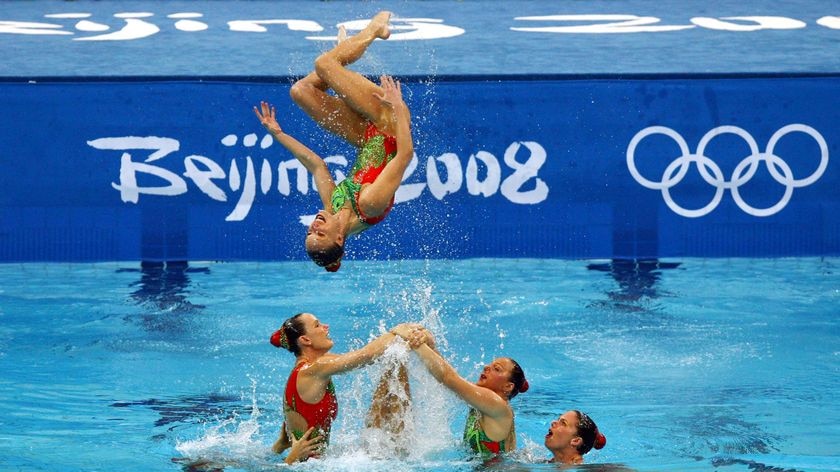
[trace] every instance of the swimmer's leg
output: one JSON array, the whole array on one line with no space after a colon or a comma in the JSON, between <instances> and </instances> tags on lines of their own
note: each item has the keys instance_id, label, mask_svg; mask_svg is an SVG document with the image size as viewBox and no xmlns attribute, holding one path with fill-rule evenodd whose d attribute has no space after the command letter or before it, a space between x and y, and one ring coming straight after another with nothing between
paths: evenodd
<instances>
[{"instance_id":1,"label":"swimmer's leg","mask_svg":"<svg viewBox=\"0 0 840 472\"><path fill-rule=\"evenodd\" d=\"M327 56L338 61L340 66L346 66L355 62L364 54L372 42L376 39L386 39L390 36L389 21L392 13L383 10L373 17L365 28L356 35L352 36L347 36L346 31L343 27L339 27L338 41L334 48L328 52L323 54L321 57Z\"/></svg>"},{"instance_id":2,"label":"swimmer's leg","mask_svg":"<svg viewBox=\"0 0 840 472\"><path fill-rule=\"evenodd\" d=\"M393 435L401 433L405 427L405 419L410 407L410 394L408 374L405 360L401 360L395 365L388 368L383 375L374 393L372 403L365 422L367 427L381 429Z\"/></svg>"},{"instance_id":3,"label":"swimmer's leg","mask_svg":"<svg viewBox=\"0 0 840 472\"><path fill-rule=\"evenodd\" d=\"M331 51L316 59L316 70L294 84L290 91L293 101L315 121L322 127L357 147L362 145L367 122L372 120L350 102L345 102L342 91L336 90L340 97L333 96L327 92L333 85L324 79L317 73L319 60L323 63L322 67L331 78L336 75L333 71L336 67L358 77L348 83L356 87L359 81L366 82L364 89L368 91L373 90L380 94L378 86L359 74L345 70L344 66L351 64L360 58L372 41L378 37L387 37L390 33L386 25L391 13L383 12L376 16L362 32L355 36L347 38L345 29L340 27L338 36L339 42ZM381 113L381 105L369 94L369 99L379 110L375 113ZM348 81L342 80L342 84Z\"/></svg>"},{"instance_id":4,"label":"swimmer's leg","mask_svg":"<svg viewBox=\"0 0 840 472\"><path fill-rule=\"evenodd\" d=\"M378 38L387 39L390 35L388 23L391 13L383 11L376 15L360 33L341 42L332 50L319 56L315 62L315 70L318 76L341 98L354 110L368 121L372 122L379 128L392 134L390 116L375 95L381 95L382 91L379 86L357 72L349 70L345 66L361 57L373 41Z\"/></svg>"},{"instance_id":5,"label":"swimmer's leg","mask_svg":"<svg viewBox=\"0 0 840 472\"><path fill-rule=\"evenodd\" d=\"M359 147L363 141L366 119L354 110L343 100L328 93L329 86L314 71L298 81L291 87L290 93L292 100L320 126L330 132L340 137L354 146Z\"/></svg>"}]
</instances>

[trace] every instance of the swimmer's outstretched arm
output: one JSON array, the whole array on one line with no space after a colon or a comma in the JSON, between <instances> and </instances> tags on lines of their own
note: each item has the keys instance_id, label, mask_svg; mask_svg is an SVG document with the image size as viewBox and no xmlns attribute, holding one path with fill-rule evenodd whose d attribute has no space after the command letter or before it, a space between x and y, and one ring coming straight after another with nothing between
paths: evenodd
<instances>
[{"instance_id":1,"label":"swimmer's outstretched arm","mask_svg":"<svg viewBox=\"0 0 840 472\"><path fill-rule=\"evenodd\" d=\"M335 183L323 159L306 146L290 135L284 132L277 121L275 108L266 102L260 102L260 109L254 106L254 112L268 132L300 162L314 178L316 186L324 208L329 208L331 196L335 187Z\"/></svg>"},{"instance_id":2,"label":"swimmer's outstretched arm","mask_svg":"<svg viewBox=\"0 0 840 472\"><path fill-rule=\"evenodd\" d=\"M384 107L392 109L396 120L395 136L397 143L397 151L395 157L387 164L385 168L375 181L365 188L359 196L359 204L367 215L379 215L389 206L391 201L400 185L405 171L413 156L414 152L410 121L410 112L402 97L401 84L390 77L384 75L380 77L382 94L374 94Z\"/></svg>"},{"instance_id":3,"label":"swimmer's outstretched arm","mask_svg":"<svg viewBox=\"0 0 840 472\"><path fill-rule=\"evenodd\" d=\"M404 323L394 327L390 332L381 335L360 349L343 354L335 355L327 354L300 370L299 376L315 377L328 381L330 376L343 373L370 363L377 357L382 354L385 350L398 336L407 337L409 332L418 324Z\"/></svg>"},{"instance_id":4,"label":"swimmer's outstretched arm","mask_svg":"<svg viewBox=\"0 0 840 472\"><path fill-rule=\"evenodd\" d=\"M433 377L460 397L467 403L485 415L494 418L502 418L510 414L510 409L507 403L497 394L491 390L477 385L462 378L449 363L426 343L416 348L415 352L425 365Z\"/></svg>"}]
</instances>

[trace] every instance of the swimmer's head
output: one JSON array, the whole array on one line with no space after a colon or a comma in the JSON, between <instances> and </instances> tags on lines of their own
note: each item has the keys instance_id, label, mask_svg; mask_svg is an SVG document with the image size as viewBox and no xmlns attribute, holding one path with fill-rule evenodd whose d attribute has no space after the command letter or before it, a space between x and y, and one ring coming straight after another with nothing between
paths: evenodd
<instances>
[{"instance_id":1,"label":"swimmer's head","mask_svg":"<svg viewBox=\"0 0 840 472\"><path fill-rule=\"evenodd\" d=\"M291 352L296 356L300 355L301 351L298 345L298 338L305 334L305 327L301 317L306 313L299 313L284 321L284 322L278 330L273 333L270 339L271 344L276 347L285 349Z\"/></svg>"},{"instance_id":2,"label":"swimmer's head","mask_svg":"<svg viewBox=\"0 0 840 472\"><path fill-rule=\"evenodd\" d=\"M336 272L340 268L341 262L344 252L343 246L335 244L325 248L311 247L307 244L307 252L310 258L319 266L330 272Z\"/></svg>"},{"instance_id":3,"label":"swimmer's head","mask_svg":"<svg viewBox=\"0 0 840 472\"><path fill-rule=\"evenodd\" d=\"M588 453L592 448L596 449L602 449L606 444L606 437L600 433L596 424L588 415L577 410L571 410L578 415L579 422L577 430L582 440L577 447L578 452L582 455Z\"/></svg>"},{"instance_id":4,"label":"swimmer's head","mask_svg":"<svg viewBox=\"0 0 840 472\"><path fill-rule=\"evenodd\" d=\"M577 410L568 410L552 422L546 435L544 444L555 456L555 460L568 463L575 463L575 454L580 458L593 448L600 449L606 445L606 438L599 432L597 427L589 416Z\"/></svg>"},{"instance_id":5,"label":"swimmer's head","mask_svg":"<svg viewBox=\"0 0 840 472\"><path fill-rule=\"evenodd\" d=\"M522 393L528 390L528 383L525 379L524 372L517 362L510 358L495 358L491 363L485 366L482 371L476 384L483 387L490 389L504 395L509 399L515 397L518 393Z\"/></svg>"},{"instance_id":6,"label":"swimmer's head","mask_svg":"<svg viewBox=\"0 0 840 472\"><path fill-rule=\"evenodd\" d=\"M335 345L329 334L329 325L323 323L314 315L310 313L299 313L284 322L280 329L274 332L270 339L271 344L288 350L296 356L300 356L303 350L302 346L316 351L327 352Z\"/></svg>"},{"instance_id":7,"label":"swimmer's head","mask_svg":"<svg viewBox=\"0 0 840 472\"><path fill-rule=\"evenodd\" d=\"M320 210L306 232L305 246L309 257L318 265L331 272L335 272L339 269L344 252L344 246L345 238L340 221L336 216L322 210Z\"/></svg>"}]
</instances>

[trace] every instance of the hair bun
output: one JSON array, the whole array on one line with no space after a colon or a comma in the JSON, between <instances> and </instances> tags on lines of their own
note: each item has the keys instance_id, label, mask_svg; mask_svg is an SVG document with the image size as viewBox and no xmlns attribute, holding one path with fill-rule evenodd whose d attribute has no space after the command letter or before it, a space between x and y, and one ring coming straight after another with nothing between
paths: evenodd
<instances>
[{"instance_id":1,"label":"hair bun","mask_svg":"<svg viewBox=\"0 0 840 472\"><path fill-rule=\"evenodd\" d=\"M524 393L528 391L529 389L529 384L527 380L523 380L523 382L520 388L519 389L519 393Z\"/></svg>"},{"instance_id":2,"label":"hair bun","mask_svg":"<svg viewBox=\"0 0 840 472\"><path fill-rule=\"evenodd\" d=\"M325 270L329 272L337 272L339 269L341 265L341 261L340 260L325 266Z\"/></svg>"},{"instance_id":3,"label":"hair bun","mask_svg":"<svg viewBox=\"0 0 840 472\"><path fill-rule=\"evenodd\" d=\"M272 334L270 339L270 343L276 347L280 348L282 345L283 329L281 328Z\"/></svg>"},{"instance_id":4,"label":"hair bun","mask_svg":"<svg viewBox=\"0 0 840 472\"><path fill-rule=\"evenodd\" d=\"M601 449L605 446L607 441L605 436L599 432L596 432L596 436L595 441L593 446L596 450L600 450Z\"/></svg>"}]
</instances>

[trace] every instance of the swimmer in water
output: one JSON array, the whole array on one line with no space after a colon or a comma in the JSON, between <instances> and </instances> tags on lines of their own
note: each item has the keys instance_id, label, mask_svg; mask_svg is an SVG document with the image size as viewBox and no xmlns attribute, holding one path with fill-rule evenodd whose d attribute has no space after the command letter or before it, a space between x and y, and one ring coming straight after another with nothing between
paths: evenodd
<instances>
[{"instance_id":1,"label":"swimmer in water","mask_svg":"<svg viewBox=\"0 0 840 472\"><path fill-rule=\"evenodd\" d=\"M577 410L571 410L564 413L551 423L549 430L545 437L544 445L553 454L549 462L567 464L580 464L584 462L583 456L592 449L602 449L606 444L606 437L600 433L596 424L588 415Z\"/></svg>"},{"instance_id":2,"label":"swimmer in water","mask_svg":"<svg viewBox=\"0 0 840 472\"><path fill-rule=\"evenodd\" d=\"M388 76L381 76L379 85L346 67L360 58L375 39L387 39L390 35L389 24L390 12L379 12L359 34L340 41L332 50L315 59L315 70L295 83L290 90L292 99L323 128L344 139L358 149L357 158L347 178L336 184L322 158L284 131L277 122L275 108L263 101L254 111L262 124L313 176L324 209L318 212L308 229L305 240L306 252L315 263L332 272L339 270L347 237L364 231L385 218L393 206L395 194L414 153L410 124L410 113L402 95L401 83ZM338 38L345 36L342 29Z\"/></svg>"},{"instance_id":3,"label":"swimmer in water","mask_svg":"<svg viewBox=\"0 0 840 472\"><path fill-rule=\"evenodd\" d=\"M514 450L516 446L514 415L510 402L517 394L527 392L529 385L522 369L516 361L507 357L497 358L484 367L476 382L470 382L459 375L455 370L434 348L433 336L426 329L414 329L408 340L411 346L435 379L451 390L470 406L465 426L464 441L471 450L486 458Z\"/></svg>"},{"instance_id":4,"label":"swimmer in water","mask_svg":"<svg viewBox=\"0 0 840 472\"><path fill-rule=\"evenodd\" d=\"M369 364L377 357L399 336L407 339L419 326L407 323L398 325L389 332L381 335L360 349L343 354L329 353L334 344L329 334L329 326L310 313L299 313L285 321L271 337L270 344L289 351L296 356L296 361L286 383L283 406L285 420L279 437L272 447L273 452L279 453L302 442L292 462L317 455L328 442L332 424L338 414L338 404L332 377ZM385 372L375 395L368 421L371 426L393 425L399 431L399 423L386 421L391 417L401 417L407 408L408 388L408 376L404 365L400 364L393 369ZM388 394L388 389L382 387L382 383L389 384L392 378L397 378L404 392L398 396L403 402L388 402L380 397Z\"/></svg>"}]
</instances>

